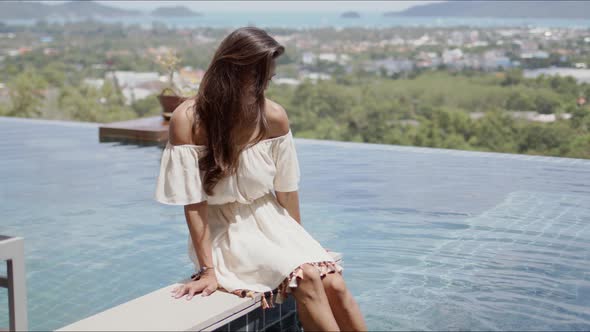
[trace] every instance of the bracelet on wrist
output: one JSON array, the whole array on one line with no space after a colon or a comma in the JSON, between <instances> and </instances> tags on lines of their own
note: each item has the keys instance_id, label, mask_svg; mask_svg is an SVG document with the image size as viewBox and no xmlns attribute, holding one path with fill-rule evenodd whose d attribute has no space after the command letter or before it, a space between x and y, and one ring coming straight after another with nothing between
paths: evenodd
<instances>
[{"instance_id":1,"label":"bracelet on wrist","mask_svg":"<svg viewBox=\"0 0 590 332\"><path fill-rule=\"evenodd\" d=\"M214 268L213 267L205 266L201 266L199 270L190 277L193 280L199 280L203 273L204 273L210 270L214 270Z\"/></svg>"}]
</instances>

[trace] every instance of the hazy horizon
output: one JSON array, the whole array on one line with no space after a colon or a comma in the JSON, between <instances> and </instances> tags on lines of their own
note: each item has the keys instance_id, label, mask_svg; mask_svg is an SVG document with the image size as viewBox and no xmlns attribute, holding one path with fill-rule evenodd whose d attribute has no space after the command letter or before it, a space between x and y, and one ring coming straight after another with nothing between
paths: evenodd
<instances>
[{"instance_id":1,"label":"hazy horizon","mask_svg":"<svg viewBox=\"0 0 590 332\"><path fill-rule=\"evenodd\" d=\"M348 1L180 1L176 0L168 1L121 1L95 0L95 2L118 8L145 11L150 11L158 7L184 6L194 11L208 11L212 12L223 11L233 11L237 10L250 12L254 11L259 12L297 11L301 12L318 11L336 11L340 12L353 10L358 11L401 11L414 6L431 3L442 2L442 1ZM31 1L34 2L42 2L48 4L61 4L69 1L56 0L58 1ZM302 6L302 4L313 4L314 8L310 8L311 6Z\"/></svg>"}]
</instances>

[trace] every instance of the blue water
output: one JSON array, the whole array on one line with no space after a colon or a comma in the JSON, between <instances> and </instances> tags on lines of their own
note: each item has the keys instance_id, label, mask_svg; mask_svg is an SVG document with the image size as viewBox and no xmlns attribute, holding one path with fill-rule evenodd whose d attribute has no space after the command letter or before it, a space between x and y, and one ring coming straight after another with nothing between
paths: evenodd
<instances>
[{"instance_id":1,"label":"blue water","mask_svg":"<svg viewBox=\"0 0 590 332\"><path fill-rule=\"evenodd\" d=\"M344 277L365 314L370 330L590 330L590 160L470 152L302 139L294 132L302 170L301 209L303 226L327 248L344 253ZM0 118L0 233L25 237L30 329L55 329L183 279L193 270L186 253L187 230L182 208L158 204L152 198L161 152L160 147L98 142L98 127L90 124ZM0 290L0 326L7 326L6 291Z\"/></svg>"},{"instance_id":2,"label":"blue water","mask_svg":"<svg viewBox=\"0 0 590 332\"><path fill-rule=\"evenodd\" d=\"M342 18L339 11L329 12L270 12L224 11L222 12L204 12L204 16L194 17L162 17L144 16L109 18L95 18L99 21L111 23L136 24L147 27L151 27L153 22L158 22L174 28L215 27L213 28L228 27L235 28L246 25L254 25L264 28L276 27L299 29L326 27L335 27L339 28L352 27L380 28L393 27L443 27L460 26L483 27L547 27L590 28L590 19L564 19L504 18L474 18L452 17L385 17L382 12L368 11L360 12L360 18ZM36 20L2 20L1 22L8 24L34 24ZM61 23L74 21L62 19L50 19L46 21Z\"/></svg>"}]
</instances>

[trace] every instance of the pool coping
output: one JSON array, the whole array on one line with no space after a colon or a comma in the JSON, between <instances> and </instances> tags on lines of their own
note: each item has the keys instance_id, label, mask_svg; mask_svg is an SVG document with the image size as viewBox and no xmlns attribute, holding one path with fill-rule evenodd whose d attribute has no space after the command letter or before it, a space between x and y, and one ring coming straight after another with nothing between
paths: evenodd
<instances>
[{"instance_id":1,"label":"pool coping","mask_svg":"<svg viewBox=\"0 0 590 332\"><path fill-rule=\"evenodd\" d=\"M171 289L190 279L185 279L179 283L175 283L156 290L147 294L75 322L60 328L54 331L114 331L163 330L188 331L215 330L261 307L261 296L257 294L255 298L242 298L236 295L221 291L217 291L206 297L196 295L188 302L185 297L177 299L171 296ZM337 263L342 264L342 254L338 252L328 251Z\"/></svg>"}]
</instances>

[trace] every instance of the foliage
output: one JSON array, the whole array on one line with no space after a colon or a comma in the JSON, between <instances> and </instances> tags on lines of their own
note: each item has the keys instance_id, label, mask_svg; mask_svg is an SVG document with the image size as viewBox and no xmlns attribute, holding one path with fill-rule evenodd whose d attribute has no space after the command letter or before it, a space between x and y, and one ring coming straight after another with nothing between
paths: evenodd
<instances>
[{"instance_id":1,"label":"foliage","mask_svg":"<svg viewBox=\"0 0 590 332\"><path fill-rule=\"evenodd\" d=\"M481 73L466 75L441 72L427 72L410 79L372 78L366 81L362 75L347 75L330 80L313 83L305 81L297 87L271 86L267 95L287 109L292 127L300 137L447 148L588 158L590 154L590 107L575 107L575 99L582 93L589 91L587 85L572 84L569 78L555 78L525 79L516 71L504 76ZM571 114L571 120L559 120L552 123L540 123L515 117L521 111L534 111L545 114L566 112Z\"/></svg>"},{"instance_id":2,"label":"foliage","mask_svg":"<svg viewBox=\"0 0 590 332\"><path fill-rule=\"evenodd\" d=\"M138 117L144 117L151 116L160 115L162 111L162 108L156 95L152 95L148 97L136 101L130 106Z\"/></svg>"},{"instance_id":3,"label":"foliage","mask_svg":"<svg viewBox=\"0 0 590 332\"><path fill-rule=\"evenodd\" d=\"M63 89L59 97L59 107L72 119L80 121L101 122L108 122L125 120L137 117L133 110L124 105L121 93L116 89L112 83L107 80L101 89L97 89L93 87L85 85L78 87L68 86Z\"/></svg>"},{"instance_id":4,"label":"foliage","mask_svg":"<svg viewBox=\"0 0 590 332\"><path fill-rule=\"evenodd\" d=\"M181 91L175 84L173 80L174 73L177 69L178 64L181 62L181 59L177 56L175 51L169 49L165 53L156 55L155 61L166 71L168 78L167 85L164 90L170 89L176 95L181 95Z\"/></svg>"},{"instance_id":5,"label":"foliage","mask_svg":"<svg viewBox=\"0 0 590 332\"><path fill-rule=\"evenodd\" d=\"M8 116L23 117L40 117L42 114L41 108L44 100L44 90L47 86L47 82L39 75L35 69L29 67L23 72L17 75L9 84L10 107L6 113Z\"/></svg>"}]
</instances>

